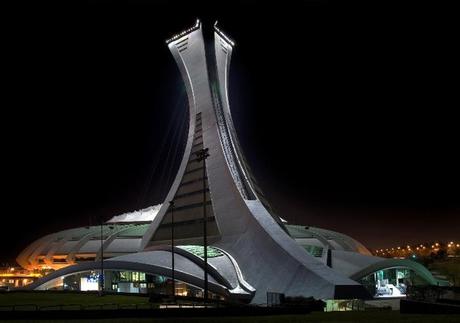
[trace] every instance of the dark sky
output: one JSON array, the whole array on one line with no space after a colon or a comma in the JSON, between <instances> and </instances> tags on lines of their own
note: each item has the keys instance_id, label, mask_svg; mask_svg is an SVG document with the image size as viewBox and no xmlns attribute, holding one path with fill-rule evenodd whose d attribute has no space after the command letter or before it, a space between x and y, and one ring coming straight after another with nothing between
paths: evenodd
<instances>
[{"instance_id":1,"label":"dark sky","mask_svg":"<svg viewBox=\"0 0 460 323\"><path fill-rule=\"evenodd\" d=\"M142 0L130 5L119 2L97 1L88 3L86 8L16 6L5 11L8 21L4 46L4 98L2 106L2 168L3 204L0 260L13 259L27 244L45 234L72 227L86 225L98 217L104 218L159 203L166 192L180 156L171 158L180 149L187 104L182 80L164 41L173 34L193 25L197 16L206 22L205 29L217 18L221 26L236 42L230 76L230 100L236 128L245 154L258 181L277 213L291 222L333 229L351 235L372 248L433 240L460 239L460 203L458 143L459 129L454 110L458 108L457 88L451 78L457 78L455 43L444 23L431 8L373 7L333 7L324 2L281 1L276 5L257 5L255 1L217 2L205 1L150 4Z\"/></svg>"}]
</instances>

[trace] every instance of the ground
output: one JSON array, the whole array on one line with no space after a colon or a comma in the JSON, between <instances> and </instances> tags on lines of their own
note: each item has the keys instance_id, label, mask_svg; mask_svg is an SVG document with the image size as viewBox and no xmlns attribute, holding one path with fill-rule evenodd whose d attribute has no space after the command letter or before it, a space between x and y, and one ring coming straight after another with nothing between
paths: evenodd
<instances>
[{"instance_id":1,"label":"ground","mask_svg":"<svg viewBox=\"0 0 460 323\"><path fill-rule=\"evenodd\" d=\"M360 322L393 323L435 323L456 322L460 323L460 315L427 315L401 314L397 311L383 310L378 311L356 312L334 312L330 313L316 312L305 315L291 315L269 316L247 317L218 317L196 318L181 318L157 319L153 318L137 319L137 318L113 320L114 319L98 320L70 320L71 323L86 322L98 322L102 323L109 322L133 322L145 323L149 322L162 323L182 322L205 323L229 323L233 322L252 323L286 323L290 322L297 323L318 323L325 322L330 323L339 322L362 323ZM128 306L132 304L136 304L140 305L148 303L148 298L140 296L118 295L106 295L101 297L96 294L52 293L8 292L6 293L0 293L0 321L1 319L1 310L8 310L6 306L17 305L35 304L41 306L80 304L85 305L116 304ZM55 320L51 321L41 320L36 322L51 322L55 323L60 322L64 322L69 323L69 320ZM11 322L22 322L18 320ZM34 322L29 320L26 322Z\"/></svg>"},{"instance_id":2,"label":"ground","mask_svg":"<svg viewBox=\"0 0 460 323\"><path fill-rule=\"evenodd\" d=\"M101 297L95 293L87 294L83 294L59 292L44 292L40 293L34 292L7 292L3 293L0 293L0 311L2 306L21 305L31 304L41 306L67 305L74 304L79 304L85 306L94 306L102 304L119 304L123 305L148 303L148 298L146 297L131 295L105 295Z\"/></svg>"},{"instance_id":3,"label":"ground","mask_svg":"<svg viewBox=\"0 0 460 323\"><path fill-rule=\"evenodd\" d=\"M381 311L379 312L342 312L320 313L313 313L305 315L298 315L288 316L284 315L276 316L244 317L233 317L187 318L151 319L140 319L96 320L70 320L71 323L86 322L109 323L149 323L147 322L158 323L189 322L194 323L231 323L235 322L244 323L330 323L340 322L357 323L414 323L460 323L460 315L426 315L404 314L394 311ZM58 322L69 323L69 320L62 321L56 320L50 321L44 320L40 320L41 323L50 322L56 323ZM35 322L29 320L26 322ZM21 322L19 321L10 321L13 322Z\"/></svg>"}]
</instances>

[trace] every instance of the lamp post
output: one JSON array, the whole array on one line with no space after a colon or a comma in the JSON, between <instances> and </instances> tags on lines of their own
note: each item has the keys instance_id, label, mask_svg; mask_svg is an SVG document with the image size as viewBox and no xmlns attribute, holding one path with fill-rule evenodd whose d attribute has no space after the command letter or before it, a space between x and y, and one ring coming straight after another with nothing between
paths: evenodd
<instances>
[{"instance_id":1,"label":"lamp post","mask_svg":"<svg viewBox=\"0 0 460 323\"><path fill-rule=\"evenodd\" d=\"M104 255L103 250L103 221L102 217L99 218L100 222L100 246L101 250L100 254L101 266L101 270L99 278L100 288L100 296L103 296L104 290L104 266L103 259Z\"/></svg>"},{"instance_id":2,"label":"lamp post","mask_svg":"<svg viewBox=\"0 0 460 323\"><path fill-rule=\"evenodd\" d=\"M197 162L202 161L203 173L203 236L204 258L204 302L206 307L208 299L208 271L207 250L207 226L206 203L206 169L205 160L209 155L208 151L210 150L208 148L204 148L196 152Z\"/></svg>"},{"instance_id":3,"label":"lamp post","mask_svg":"<svg viewBox=\"0 0 460 323\"><path fill-rule=\"evenodd\" d=\"M172 294L173 302L175 302L176 301L175 296L175 259L174 254L175 256L174 247L174 201L170 201L169 204L170 204L171 212L171 266L172 290Z\"/></svg>"}]
</instances>

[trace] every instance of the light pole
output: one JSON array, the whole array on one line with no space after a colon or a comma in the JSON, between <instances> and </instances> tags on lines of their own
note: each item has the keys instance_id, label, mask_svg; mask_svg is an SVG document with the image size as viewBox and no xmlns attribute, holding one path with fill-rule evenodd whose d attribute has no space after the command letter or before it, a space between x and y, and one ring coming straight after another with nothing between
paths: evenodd
<instances>
[{"instance_id":1,"label":"light pole","mask_svg":"<svg viewBox=\"0 0 460 323\"><path fill-rule=\"evenodd\" d=\"M101 266L101 270L99 279L100 287L100 296L103 296L104 290L104 267L103 259L104 255L103 250L103 221L102 217L99 218L100 222L100 246L101 250L100 254Z\"/></svg>"},{"instance_id":2,"label":"light pole","mask_svg":"<svg viewBox=\"0 0 460 323\"><path fill-rule=\"evenodd\" d=\"M175 260L174 253L175 255L174 248L174 201L170 201L169 204L170 204L171 212L171 266L172 290L172 294L173 302L175 302L176 301L175 296Z\"/></svg>"},{"instance_id":3,"label":"light pole","mask_svg":"<svg viewBox=\"0 0 460 323\"><path fill-rule=\"evenodd\" d=\"M204 148L196 152L197 162L202 161L203 173L203 236L204 258L204 302L206 307L208 299L208 271L207 250L207 226L206 203L206 167L205 160L209 155L208 151L210 150L208 148Z\"/></svg>"}]
</instances>

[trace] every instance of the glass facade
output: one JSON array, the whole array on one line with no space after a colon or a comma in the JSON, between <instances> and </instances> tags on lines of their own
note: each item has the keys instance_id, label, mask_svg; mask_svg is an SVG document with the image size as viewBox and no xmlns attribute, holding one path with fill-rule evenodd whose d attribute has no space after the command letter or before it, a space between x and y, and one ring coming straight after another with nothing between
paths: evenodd
<instances>
[{"instance_id":1,"label":"glass facade","mask_svg":"<svg viewBox=\"0 0 460 323\"><path fill-rule=\"evenodd\" d=\"M382 269L364 277L359 281L375 298L394 297L405 297L406 293L407 287L413 285L426 285L427 283L418 275L414 271L407 268L389 268L387 269Z\"/></svg>"},{"instance_id":2,"label":"glass facade","mask_svg":"<svg viewBox=\"0 0 460 323\"><path fill-rule=\"evenodd\" d=\"M115 270L104 270L104 290L109 292L132 293L148 294L171 295L172 291L172 279L166 276L151 274L143 272ZM42 289L51 290L99 291L100 271L87 271L85 272L77 273L55 279L44 284ZM197 298L201 298L205 295L202 288L176 280L175 289L175 294L179 296L184 296ZM209 291L209 298L224 300L223 295L218 295Z\"/></svg>"},{"instance_id":3,"label":"glass facade","mask_svg":"<svg viewBox=\"0 0 460 323\"><path fill-rule=\"evenodd\" d=\"M357 311L364 310L364 301L362 300L356 299L352 299L350 300L326 300L326 305L324 309L325 312L346 311Z\"/></svg>"}]
</instances>

